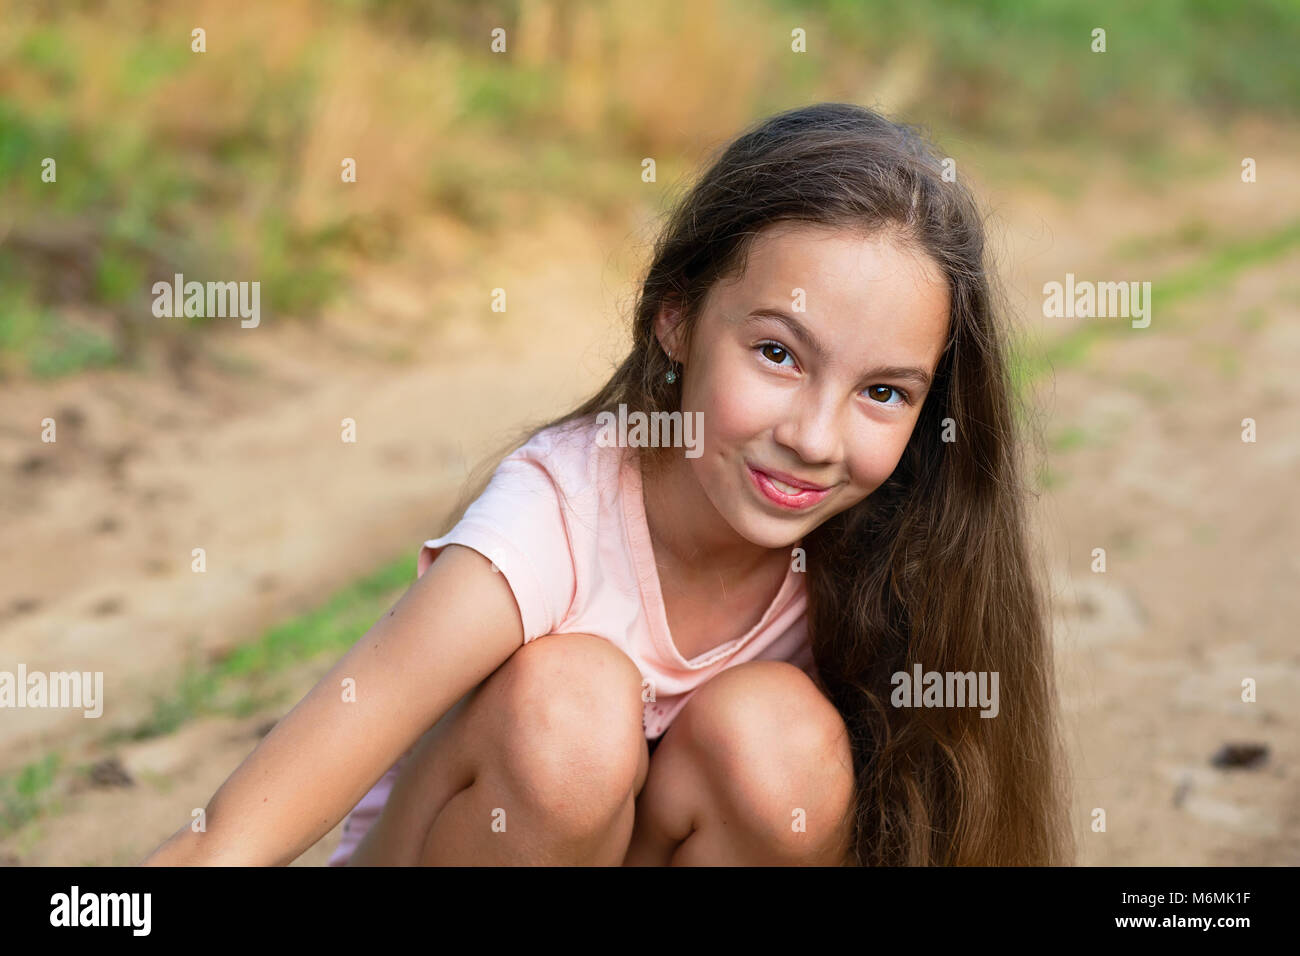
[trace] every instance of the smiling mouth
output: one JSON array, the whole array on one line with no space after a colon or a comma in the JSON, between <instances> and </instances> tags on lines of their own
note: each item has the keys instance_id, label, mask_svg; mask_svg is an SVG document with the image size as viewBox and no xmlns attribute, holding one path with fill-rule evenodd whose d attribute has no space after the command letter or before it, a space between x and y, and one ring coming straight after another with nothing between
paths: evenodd
<instances>
[{"instance_id":1,"label":"smiling mouth","mask_svg":"<svg viewBox=\"0 0 1300 956\"><path fill-rule=\"evenodd\" d=\"M783 508L791 510L802 510L810 507L825 498L831 492L831 487L803 487L778 478L747 463L747 469L757 490L767 500Z\"/></svg>"}]
</instances>

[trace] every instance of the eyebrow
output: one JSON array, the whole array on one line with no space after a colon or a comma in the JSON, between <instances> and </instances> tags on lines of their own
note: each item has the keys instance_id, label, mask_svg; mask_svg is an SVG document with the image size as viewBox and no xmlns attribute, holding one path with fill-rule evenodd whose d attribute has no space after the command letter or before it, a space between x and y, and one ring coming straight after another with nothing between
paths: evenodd
<instances>
[{"instance_id":1,"label":"eyebrow","mask_svg":"<svg viewBox=\"0 0 1300 956\"><path fill-rule=\"evenodd\" d=\"M805 325L790 315L778 309L760 308L743 317L742 321L749 322L766 318L775 320L783 324L813 352L819 360L825 361L829 352ZM863 378L883 378L909 381L927 390L932 385L932 375L924 369L913 366L877 366L865 372Z\"/></svg>"}]
</instances>

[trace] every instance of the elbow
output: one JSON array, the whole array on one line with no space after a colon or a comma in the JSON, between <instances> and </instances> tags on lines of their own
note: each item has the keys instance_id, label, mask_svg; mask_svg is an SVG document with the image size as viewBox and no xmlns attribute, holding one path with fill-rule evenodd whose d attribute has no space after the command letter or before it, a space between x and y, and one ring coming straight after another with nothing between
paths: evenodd
<instances>
[{"instance_id":1,"label":"elbow","mask_svg":"<svg viewBox=\"0 0 1300 956\"><path fill-rule=\"evenodd\" d=\"M238 842L228 839L219 832L194 830L191 824L187 824L176 832L140 863L139 866L253 866L263 862L252 859L248 853L240 850Z\"/></svg>"}]
</instances>

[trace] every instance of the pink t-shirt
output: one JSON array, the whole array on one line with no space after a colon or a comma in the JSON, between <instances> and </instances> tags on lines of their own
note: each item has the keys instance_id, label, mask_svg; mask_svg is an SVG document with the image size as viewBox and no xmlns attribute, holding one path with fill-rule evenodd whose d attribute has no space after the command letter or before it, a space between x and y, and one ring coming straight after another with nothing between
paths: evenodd
<instances>
[{"instance_id":1,"label":"pink t-shirt","mask_svg":"<svg viewBox=\"0 0 1300 956\"><path fill-rule=\"evenodd\" d=\"M654 699L644 705L643 724L647 740L659 738L698 688L725 668L756 659L789 661L814 677L814 665L806 631L806 591L802 573L791 569L758 623L747 633L688 661L678 652L669 632L645 511L639 462L629 449L598 444L595 416L541 431L500 463L486 488L447 535L424 542L417 559L417 576L423 575L441 548L453 543L473 548L495 564L510 585L521 615L525 643L553 633L588 633L607 638L626 653L652 687ZM404 758L404 754L348 815L343 838L328 865L344 865L384 805Z\"/></svg>"}]
</instances>

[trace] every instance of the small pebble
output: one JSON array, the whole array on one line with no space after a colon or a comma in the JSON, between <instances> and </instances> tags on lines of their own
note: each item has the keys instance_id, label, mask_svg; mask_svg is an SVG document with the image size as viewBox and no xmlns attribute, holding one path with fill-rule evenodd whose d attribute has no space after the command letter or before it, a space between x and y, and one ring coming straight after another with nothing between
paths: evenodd
<instances>
[{"instance_id":1,"label":"small pebble","mask_svg":"<svg viewBox=\"0 0 1300 956\"><path fill-rule=\"evenodd\" d=\"M1248 743L1224 743L1211 759L1211 765L1226 769L1254 769L1260 766L1267 760L1268 752L1268 747L1262 744Z\"/></svg>"},{"instance_id":2,"label":"small pebble","mask_svg":"<svg viewBox=\"0 0 1300 956\"><path fill-rule=\"evenodd\" d=\"M91 767L89 773L89 780L93 786L106 788L134 786L134 781L115 755L100 761Z\"/></svg>"}]
</instances>

